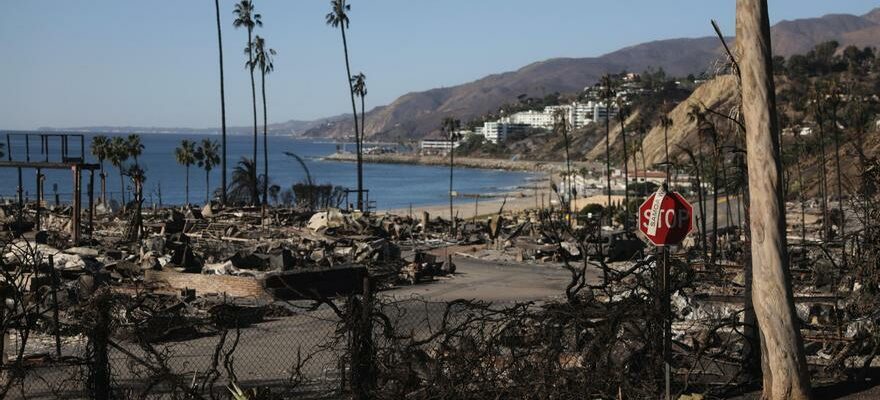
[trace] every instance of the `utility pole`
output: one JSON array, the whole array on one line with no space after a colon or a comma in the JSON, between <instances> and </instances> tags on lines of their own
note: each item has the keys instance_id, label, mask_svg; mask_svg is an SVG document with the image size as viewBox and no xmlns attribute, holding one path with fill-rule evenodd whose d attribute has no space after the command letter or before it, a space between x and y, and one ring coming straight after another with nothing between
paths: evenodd
<instances>
[{"instance_id":1,"label":"utility pole","mask_svg":"<svg viewBox=\"0 0 880 400\"><path fill-rule=\"evenodd\" d=\"M766 0L737 0L736 21L736 36L740 59L739 63L742 80L742 104L746 133L747 155L749 173L750 223L753 275L752 280L752 296L762 342L763 399L810 399L810 383L803 347L803 343L795 313L790 274L787 268L787 254L785 234L785 218L782 200L781 176L775 94L773 75L769 20Z\"/></svg>"}]
</instances>

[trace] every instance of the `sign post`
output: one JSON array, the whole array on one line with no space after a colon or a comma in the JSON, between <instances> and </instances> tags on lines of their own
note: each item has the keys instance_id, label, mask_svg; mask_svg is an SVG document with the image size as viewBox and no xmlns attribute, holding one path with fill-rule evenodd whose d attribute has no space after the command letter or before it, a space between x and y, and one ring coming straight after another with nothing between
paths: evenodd
<instances>
[{"instance_id":1,"label":"sign post","mask_svg":"<svg viewBox=\"0 0 880 400\"><path fill-rule=\"evenodd\" d=\"M647 198L639 208L638 222L640 231L652 245L659 248L662 253L662 296L664 317L663 342L663 353L665 369L665 399L671 400L671 316L669 282L668 253L668 246L680 244L693 228L693 208L682 195L676 192L667 192L665 183L653 194Z\"/></svg>"}]
</instances>

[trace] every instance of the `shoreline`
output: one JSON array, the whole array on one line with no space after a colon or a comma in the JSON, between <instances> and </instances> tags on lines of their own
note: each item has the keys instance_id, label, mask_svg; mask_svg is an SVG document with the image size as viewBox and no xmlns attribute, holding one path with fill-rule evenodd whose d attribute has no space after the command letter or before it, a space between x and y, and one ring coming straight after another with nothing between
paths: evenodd
<instances>
[{"instance_id":1,"label":"shoreline","mask_svg":"<svg viewBox=\"0 0 880 400\"><path fill-rule=\"evenodd\" d=\"M558 179L565 169L565 162L557 162L522 160L492 159L469 157L455 157L455 168L487 169L534 173L540 176L526 179L514 189L505 192L495 193L490 197L468 198L457 197L453 205L453 214L462 219L471 219L498 213L503 205L503 212L519 212L530 209L542 209L550 207L552 202L555 207L559 206L556 197L550 186L550 182ZM363 162L368 163L435 166L448 167L448 156L424 156L412 154L393 154L363 155ZM395 208L377 209L376 213L390 215L412 215L420 218L422 212L428 212L433 217L449 218L449 202L438 203ZM574 200L573 208L579 209L587 204L596 203L604 205L607 201L604 195L594 194ZM352 153L335 153L321 158L322 160L342 162L356 162L356 155ZM572 162L572 169L588 166L589 162ZM613 196L613 201L620 201L624 196Z\"/></svg>"},{"instance_id":2,"label":"shoreline","mask_svg":"<svg viewBox=\"0 0 880 400\"><path fill-rule=\"evenodd\" d=\"M455 157L455 168L468 168L487 169L526 172L560 173L564 171L565 163L561 162L501 159L493 158L459 157ZM392 154L363 154L363 161L367 163L396 164L438 166L449 166L449 158L444 156L427 156L408 154L390 153ZM350 162L356 162L356 155L352 153L336 153L320 158L327 161ZM578 168L589 164L585 162L572 162L572 168Z\"/></svg>"}]
</instances>

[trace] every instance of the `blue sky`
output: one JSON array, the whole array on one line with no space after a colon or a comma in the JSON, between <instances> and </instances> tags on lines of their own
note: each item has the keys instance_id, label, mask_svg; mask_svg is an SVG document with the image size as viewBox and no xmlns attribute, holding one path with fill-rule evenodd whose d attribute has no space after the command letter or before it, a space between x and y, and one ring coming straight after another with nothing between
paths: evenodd
<instances>
[{"instance_id":1,"label":"blue sky","mask_svg":"<svg viewBox=\"0 0 880 400\"><path fill-rule=\"evenodd\" d=\"M0 21L0 128L15 129L109 125L180 127L213 127L219 125L218 71L214 6L212 0L152 1L89 0L7 0ZM640 0L605 2L581 0L350 0L352 25L349 34L353 74L362 71L368 76L368 108L388 103L408 92L454 85L549 58L597 56L625 46L658 39L712 35L709 18L717 19L727 34L733 33L735 0ZM329 0L255 0L257 11L262 14L265 26L257 31L278 53L275 60L276 72L269 77L269 122L324 117L349 111L340 33L323 24ZM248 125L250 118L250 86L244 63L245 31L232 29L233 0L221 0L229 125ZM875 0L770 0L772 22L835 13L862 14L879 5Z\"/></svg>"}]
</instances>

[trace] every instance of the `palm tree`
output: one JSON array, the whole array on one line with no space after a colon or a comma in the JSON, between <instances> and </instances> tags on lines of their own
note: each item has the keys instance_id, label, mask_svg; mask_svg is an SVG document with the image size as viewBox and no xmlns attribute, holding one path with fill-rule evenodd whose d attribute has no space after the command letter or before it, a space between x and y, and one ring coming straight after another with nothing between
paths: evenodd
<instances>
[{"instance_id":1,"label":"palm tree","mask_svg":"<svg viewBox=\"0 0 880 400\"><path fill-rule=\"evenodd\" d=\"M820 151L820 156L819 165L820 163L819 189L821 197L822 224L822 238L825 242L830 239L830 227L828 215L828 206L827 193L828 189L826 163L827 158L826 149L827 142L825 135L825 128L826 124L825 119L826 111L826 107L824 103L824 97L817 86L813 94L811 111L814 115L815 123L818 129L818 134L816 137Z\"/></svg>"},{"instance_id":2,"label":"palm tree","mask_svg":"<svg viewBox=\"0 0 880 400\"><path fill-rule=\"evenodd\" d=\"M127 141L123 137L117 136L110 141L107 154L107 159L112 165L118 169L120 180L120 193L122 204L126 204L125 198L124 169L124 164L128 159L131 154Z\"/></svg>"},{"instance_id":3,"label":"palm tree","mask_svg":"<svg viewBox=\"0 0 880 400\"><path fill-rule=\"evenodd\" d=\"M620 125L623 146L624 190L624 230L629 230L629 194L628 151L626 132L626 128L625 124L628 117L628 111L622 99L618 99L617 104L618 111L617 118Z\"/></svg>"},{"instance_id":4,"label":"palm tree","mask_svg":"<svg viewBox=\"0 0 880 400\"><path fill-rule=\"evenodd\" d=\"M602 79L604 88L603 92L605 111L605 139L606 155L607 203L607 209L611 210L611 174L610 151L610 121L611 103L613 92L611 85L611 80L610 76L606 74ZM613 225L613 213L609 211L609 226Z\"/></svg>"},{"instance_id":5,"label":"palm tree","mask_svg":"<svg viewBox=\"0 0 880 400\"><path fill-rule=\"evenodd\" d=\"M221 119L222 157L221 194L221 203L225 205L226 201L227 169L227 150L225 96L223 59L222 34L220 14L219 0L215 0L215 7L219 55L220 77Z\"/></svg>"},{"instance_id":6,"label":"palm tree","mask_svg":"<svg viewBox=\"0 0 880 400\"><path fill-rule=\"evenodd\" d=\"M263 135L264 157L264 163L263 202L263 206L268 205L268 200L265 194L268 193L268 154L267 131L267 120L266 83L266 76L274 70L273 57L276 53L275 49L266 48L265 39L257 35L254 40L246 51L254 54L251 69L255 67L259 69L261 73L261 87L263 106Z\"/></svg>"},{"instance_id":7,"label":"palm tree","mask_svg":"<svg viewBox=\"0 0 880 400\"><path fill-rule=\"evenodd\" d=\"M367 94L367 89L365 81L366 77L362 72L351 78L353 93L361 99L361 122L360 126L361 130L360 135L356 135L357 146L356 144L358 176L362 176L363 156L363 146L365 126L365 97Z\"/></svg>"},{"instance_id":8,"label":"palm tree","mask_svg":"<svg viewBox=\"0 0 880 400\"><path fill-rule=\"evenodd\" d=\"M667 184L669 183L670 177L670 166L669 151L668 134L669 128L673 127L673 120L667 116L669 114L664 114L659 117L659 122L664 132L664 140L665 160L664 160Z\"/></svg>"},{"instance_id":9,"label":"palm tree","mask_svg":"<svg viewBox=\"0 0 880 400\"><path fill-rule=\"evenodd\" d=\"M571 208L571 202L573 190L571 181L572 177L570 157L570 143L568 134L569 126L568 122L566 120L566 112L562 109L558 109L553 112L554 128L554 132L562 134L564 140L566 172L563 187L565 206L565 211L570 218Z\"/></svg>"},{"instance_id":10,"label":"palm tree","mask_svg":"<svg viewBox=\"0 0 880 400\"><path fill-rule=\"evenodd\" d=\"M127 137L126 142L127 149L129 156L134 159L135 165L139 166L138 157L142 154L145 147L142 143L140 135L132 134Z\"/></svg>"},{"instance_id":11,"label":"palm tree","mask_svg":"<svg viewBox=\"0 0 880 400\"><path fill-rule=\"evenodd\" d=\"M242 205L247 204L256 204L259 196L259 180L256 173L257 169L256 163L252 160L245 157L242 157L238 164L232 172L231 184L227 194L230 203Z\"/></svg>"},{"instance_id":12,"label":"palm tree","mask_svg":"<svg viewBox=\"0 0 880 400\"><path fill-rule=\"evenodd\" d=\"M181 142L180 146L175 149L175 156L177 163L185 167L186 172L185 175L185 201L187 205L190 204L189 193L189 168L197 162L196 155L195 143L189 140L184 139Z\"/></svg>"},{"instance_id":13,"label":"palm tree","mask_svg":"<svg viewBox=\"0 0 880 400\"><path fill-rule=\"evenodd\" d=\"M99 135L92 138L92 140L90 148L92 155L98 159L101 171L99 175L101 182L101 202L106 205L107 200L106 195L106 174L104 168L104 162L108 157L108 153L110 150L110 141L105 135Z\"/></svg>"},{"instance_id":14,"label":"palm tree","mask_svg":"<svg viewBox=\"0 0 880 400\"><path fill-rule=\"evenodd\" d=\"M351 77L351 72L347 44L346 31L350 22L348 15L351 7L345 0L331 0L331 11L325 17L326 24L334 28L340 28L342 37L346 68L346 79L349 85L349 91L353 113L354 123L355 139L359 142L359 127L355 97L355 93ZM357 203L358 209L363 209L363 176L361 163L357 164L357 182L358 186L357 197Z\"/></svg>"},{"instance_id":15,"label":"palm tree","mask_svg":"<svg viewBox=\"0 0 880 400\"><path fill-rule=\"evenodd\" d=\"M692 104L687 114L689 121L696 122L698 133L697 131L698 146L696 155L689 154L694 164L695 174L700 175L704 173L703 160L703 140L704 126L706 119L705 113L699 106ZM707 234L706 225L706 200L703 191L703 186L702 179L700 179L697 186L698 196L698 200L700 204L700 211L701 239L703 247L704 256L707 255L708 249L706 245L707 241L706 238Z\"/></svg>"},{"instance_id":16,"label":"palm tree","mask_svg":"<svg viewBox=\"0 0 880 400\"><path fill-rule=\"evenodd\" d=\"M254 6L252 0L242 0L235 6L234 13L237 17L233 22L233 26L237 28L244 26L247 30L248 36L247 48L248 58L246 65L249 68L252 92L253 118L254 124L253 135L253 159L255 164L257 157L257 140L258 134L257 129L257 115L256 94L254 74L255 63L253 61L254 56L253 51L253 29L258 26L262 26L261 15L254 12ZM259 202L258 188L254 186L253 191L252 198ZM256 169L253 169L253 181L257 181Z\"/></svg>"},{"instance_id":17,"label":"palm tree","mask_svg":"<svg viewBox=\"0 0 880 400\"><path fill-rule=\"evenodd\" d=\"M442 129L450 143L449 153L450 157L449 203L450 219L451 223L450 230L451 228L450 234L454 237L456 230L453 206L453 183L454 157L455 143L461 138L460 129L460 120L448 117L442 121Z\"/></svg>"},{"instance_id":18,"label":"palm tree","mask_svg":"<svg viewBox=\"0 0 880 400\"><path fill-rule=\"evenodd\" d=\"M122 174L130 177L134 189L133 196L133 200L135 208L134 218L129 226L126 236L129 240L140 240L143 236L143 219L142 215L143 193L143 184L146 179L144 171L137 163L128 166ZM131 155L131 146L127 150Z\"/></svg>"},{"instance_id":19,"label":"palm tree","mask_svg":"<svg viewBox=\"0 0 880 400\"><path fill-rule=\"evenodd\" d=\"M218 145L216 141L204 138L195 153L195 157L198 162L198 166L206 171L206 203L210 202L210 172L220 161L220 157L218 153Z\"/></svg>"}]
</instances>

